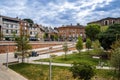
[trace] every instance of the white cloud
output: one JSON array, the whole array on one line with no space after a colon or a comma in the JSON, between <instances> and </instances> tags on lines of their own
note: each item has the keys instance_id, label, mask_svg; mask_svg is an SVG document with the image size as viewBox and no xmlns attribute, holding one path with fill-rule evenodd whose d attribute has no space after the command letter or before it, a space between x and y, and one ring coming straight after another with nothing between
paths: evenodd
<instances>
[{"instance_id":1,"label":"white cloud","mask_svg":"<svg viewBox=\"0 0 120 80\"><path fill-rule=\"evenodd\" d=\"M115 0L77 0L70 2L68 1L70 0L56 0L56 2L50 1L47 2L43 4L40 0L12 0L14 1L9 0L5 0L4 3L4 4L0 4L0 13L4 15L9 16L15 17L17 16L23 18L31 18L36 22L40 24L51 26L59 26L63 24L78 23L85 24L89 21L93 21L91 20L101 18L107 16L114 16L113 17L117 15L120 11L120 9L119 12L116 12L118 9L107 11L109 12L101 11L93 11L98 7L104 8L104 6L111 4L109 3ZM112 12L114 11L117 13L113 13L112 15L110 15L110 12ZM99 17L97 16L95 15L99 15ZM7 5L4 5L5 3ZM60 18L63 17L65 18Z\"/></svg>"}]
</instances>

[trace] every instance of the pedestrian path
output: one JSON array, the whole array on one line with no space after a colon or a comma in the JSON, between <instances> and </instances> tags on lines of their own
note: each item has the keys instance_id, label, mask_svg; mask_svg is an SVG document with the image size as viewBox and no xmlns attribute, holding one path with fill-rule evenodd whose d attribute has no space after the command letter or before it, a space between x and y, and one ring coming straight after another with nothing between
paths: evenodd
<instances>
[{"instance_id":1,"label":"pedestrian path","mask_svg":"<svg viewBox=\"0 0 120 80\"><path fill-rule=\"evenodd\" d=\"M50 65L57 66L61 66L68 67L72 67L72 64L59 63L51 63L52 64ZM47 65L51 64L49 63L51 62L40 62L34 61L30 61L25 63L36 64ZM101 67L102 66L96 66L96 69L105 69L106 70L113 69L115 68L105 66Z\"/></svg>"},{"instance_id":2,"label":"pedestrian path","mask_svg":"<svg viewBox=\"0 0 120 80\"><path fill-rule=\"evenodd\" d=\"M5 67L6 66L0 66L0 80L29 80L25 78L19 74L14 71L10 69Z\"/></svg>"}]
</instances>

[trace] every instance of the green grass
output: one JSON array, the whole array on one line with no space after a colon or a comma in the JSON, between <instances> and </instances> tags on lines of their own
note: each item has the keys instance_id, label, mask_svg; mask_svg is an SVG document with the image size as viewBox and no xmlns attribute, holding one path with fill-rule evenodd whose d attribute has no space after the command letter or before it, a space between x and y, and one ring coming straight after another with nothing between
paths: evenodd
<instances>
[{"instance_id":1,"label":"green grass","mask_svg":"<svg viewBox=\"0 0 120 80\"><path fill-rule=\"evenodd\" d=\"M49 66L45 65L32 64L22 63L20 64L10 65L9 68L10 68L22 75L30 80L48 80L49 76ZM65 80L65 76L66 77L64 73L66 73L70 74L69 69L68 71L68 67L60 67L52 66L52 75L53 77L52 76L53 80L58 80L53 78L61 78L59 77L62 76L64 77L60 77L64 79L62 80ZM60 74L61 71L63 71L65 72Z\"/></svg>"},{"instance_id":2,"label":"green grass","mask_svg":"<svg viewBox=\"0 0 120 80\"><path fill-rule=\"evenodd\" d=\"M11 65L8 67L10 68L17 72L25 77L30 80L48 80L49 76L48 78L49 74L49 66L45 65L32 64L22 63L21 64L17 64ZM73 79L72 74L69 70L69 69L68 67L64 67L52 66L52 80L66 80L67 75L69 78L68 80L70 79L71 80L76 80L74 79ZM113 75L113 71L109 70L96 70L96 75L94 76L96 76L98 80L111 80L109 79L114 80L112 79L111 79L114 74ZM93 78L92 80L94 80Z\"/></svg>"},{"instance_id":3,"label":"green grass","mask_svg":"<svg viewBox=\"0 0 120 80\"><path fill-rule=\"evenodd\" d=\"M72 64L74 62L83 62L87 63L91 65L95 65L94 66L98 65L99 61L104 62L107 66L109 62L107 61L109 60L96 59L92 58L92 55L91 55L86 52L82 52L81 54L75 53L67 55L67 59L64 58L64 55L55 57L56 58L52 58L52 62L59 63L67 63ZM36 61L49 62L49 58L45 59L41 59Z\"/></svg>"}]
</instances>

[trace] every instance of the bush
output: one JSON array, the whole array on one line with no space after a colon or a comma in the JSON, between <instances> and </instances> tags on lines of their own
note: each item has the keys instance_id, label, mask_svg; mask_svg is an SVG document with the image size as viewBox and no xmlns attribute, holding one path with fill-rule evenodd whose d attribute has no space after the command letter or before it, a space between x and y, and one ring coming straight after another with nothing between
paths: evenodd
<instances>
[{"instance_id":1,"label":"bush","mask_svg":"<svg viewBox=\"0 0 120 80\"><path fill-rule=\"evenodd\" d=\"M89 80L94 76L95 72L94 73L94 68L93 68L89 65L85 63L73 63L73 65L70 69L70 71L72 71L74 79L75 78L84 79L85 80Z\"/></svg>"}]
</instances>

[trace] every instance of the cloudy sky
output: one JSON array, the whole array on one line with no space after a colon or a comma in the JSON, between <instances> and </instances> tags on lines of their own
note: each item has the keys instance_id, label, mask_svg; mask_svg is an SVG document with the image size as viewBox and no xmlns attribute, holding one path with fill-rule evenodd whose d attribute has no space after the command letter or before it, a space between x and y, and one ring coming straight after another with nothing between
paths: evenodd
<instances>
[{"instance_id":1,"label":"cloudy sky","mask_svg":"<svg viewBox=\"0 0 120 80\"><path fill-rule=\"evenodd\" d=\"M71 24L71 23L75 25L76 23L80 23L82 25L86 25L86 23L96 20L97 20L108 17L120 17L120 0L0 0L0 14L5 16L16 17L18 16L19 17L23 19L24 18L29 18L33 19L35 23L41 24L47 26L59 27L59 26L63 25L67 25Z\"/></svg>"}]
</instances>

